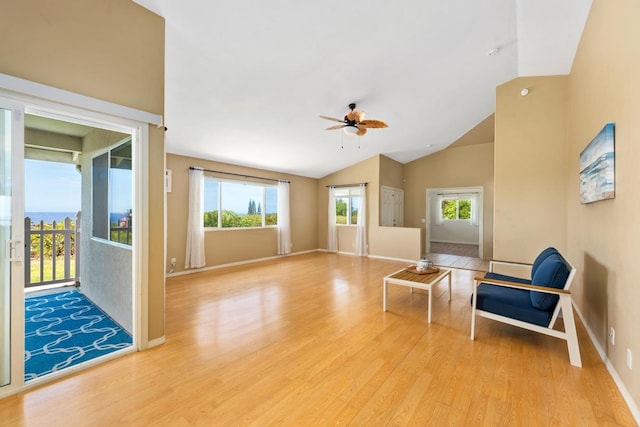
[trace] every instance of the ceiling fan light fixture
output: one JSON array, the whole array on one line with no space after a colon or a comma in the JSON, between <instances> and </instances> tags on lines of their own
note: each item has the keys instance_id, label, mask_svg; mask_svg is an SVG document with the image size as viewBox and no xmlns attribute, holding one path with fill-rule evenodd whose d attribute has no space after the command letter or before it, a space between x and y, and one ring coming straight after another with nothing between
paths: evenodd
<instances>
[{"instance_id":1,"label":"ceiling fan light fixture","mask_svg":"<svg viewBox=\"0 0 640 427\"><path fill-rule=\"evenodd\" d=\"M343 128L344 135L345 134L349 136L355 136L358 131L359 131L358 127L349 125L345 126Z\"/></svg>"}]
</instances>

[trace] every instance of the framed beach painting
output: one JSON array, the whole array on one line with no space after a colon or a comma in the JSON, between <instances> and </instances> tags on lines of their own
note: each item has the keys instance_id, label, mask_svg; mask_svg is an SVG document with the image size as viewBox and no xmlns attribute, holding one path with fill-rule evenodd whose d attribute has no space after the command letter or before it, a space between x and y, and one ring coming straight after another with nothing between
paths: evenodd
<instances>
[{"instance_id":1,"label":"framed beach painting","mask_svg":"<svg viewBox=\"0 0 640 427\"><path fill-rule=\"evenodd\" d=\"M583 150L580 154L580 195L581 203L585 204L607 199L613 199L615 196L615 169L614 140L614 123L608 123Z\"/></svg>"}]
</instances>

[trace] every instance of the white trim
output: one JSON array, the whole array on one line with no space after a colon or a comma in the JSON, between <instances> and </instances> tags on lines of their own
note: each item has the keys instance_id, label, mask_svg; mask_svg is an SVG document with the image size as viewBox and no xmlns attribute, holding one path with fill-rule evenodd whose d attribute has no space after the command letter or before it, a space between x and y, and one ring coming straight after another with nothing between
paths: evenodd
<instances>
[{"instance_id":1,"label":"white trim","mask_svg":"<svg viewBox=\"0 0 640 427\"><path fill-rule=\"evenodd\" d=\"M415 264L416 262L417 261L413 260L398 258L389 257L376 255L369 255L368 257L370 258L384 260L390 261L405 262L412 264Z\"/></svg>"},{"instance_id":2,"label":"white trim","mask_svg":"<svg viewBox=\"0 0 640 427\"><path fill-rule=\"evenodd\" d=\"M596 336L588 325L582 313L576 304L574 302L573 306L596 350L619 390L637 424L640 425L640 409L633 399L633 398L611 362L607 357L606 353L597 340Z\"/></svg>"},{"instance_id":3,"label":"white trim","mask_svg":"<svg viewBox=\"0 0 640 427\"><path fill-rule=\"evenodd\" d=\"M430 220L431 212L430 204L433 197L437 197L437 193L478 193L477 204L478 202L478 234L479 258L484 258L484 187L482 186L469 186L467 187L449 187L427 188L426 191L425 228L425 252L430 253L430 244L431 224Z\"/></svg>"},{"instance_id":4,"label":"white trim","mask_svg":"<svg viewBox=\"0 0 640 427\"><path fill-rule=\"evenodd\" d=\"M24 315L24 252L18 249L24 242L24 156L24 104L0 96L0 108L11 111L11 123L9 145L9 150L4 152L10 163L9 180L11 188L10 204L9 209L11 221L11 228L6 240L14 243L16 247L18 260L5 261L10 272L10 280L8 284L10 288L9 299L9 315L10 319L9 332L10 345L9 352L9 383L0 387L0 397L20 392L24 381L24 329L25 324ZM8 349L2 348L0 351L4 352ZM23 338L16 340L15 336Z\"/></svg>"},{"instance_id":5,"label":"white trim","mask_svg":"<svg viewBox=\"0 0 640 427\"><path fill-rule=\"evenodd\" d=\"M34 96L38 98L58 103L81 108L88 111L104 113L117 117L155 125L159 127L163 126L163 117L159 115L79 94L38 83L31 81L0 73L0 89L4 88L20 95L30 97ZM11 92L4 95L11 97Z\"/></svg>"},{"instance_id":6,"label":"white trim","mask_svg":"<svg viewBox=\"0 0 640 427\"><path fill-rule=\"evenodd\" d=\"M164 335L160 337L149 341L148 340L148 344L147 348L150 348L158 346L163 344L167 341L166 340Z\"/></svg>"},{"instance_id":7,"label":"white trim","mask_svg":"<svg viewBox=\"0 0 640 427\"><path fill-rule=\"evenodd\" d=\"M304 251L291 253L286 255L280 255L253 259L229 263L223 264L207 267L192 269L184 270L179 272L171 273L165 273L166 278L179 276L186 275L203 272L215 270L223 268L236 266L277 259L286 257L300 255L320 251L319 249L318 249Z\"/></svg>"},{"instance_id":8,"label":"white trim","mask_svg":"<svg viewBox=\"0 0 640 427\"><path fill-rule=\"evenodd\" d=\"M145 197L149 192L149 141L148 126L141 125L134 132L132 136L133 164L132 171L133 187L132 191L134 216L133 254L132 273L134 282L133 291L133 302L135 311L134 318L136 345L138 350L144 350L149 347L148 336L148 309L149 299L148 295L149 283L149 221L150 217L149 206L149 197Z\"/></svg>"},{"instance_id":9,"label":"white trim","mask_svg":"<svg viewBox=\"0 0 640 427\"><path fill-rule=\"evenodd\" d=\"M478 242L467 242L453 241L449 241L434 239L432 239L431 242L442 243L458 244L467 245L478 245Z\"/></svg>"},{"instance_id":10,"label":"white trim","mask_svg":"<svg viewBox=\"0 0 640 427\"><path fill-rule=\"evenodd\" d=\"M136 193L133 206L137 211L139 219L134 244L132 277L134 281L132 290L134 318L133 334L134 342L131 351L148 347L148 238L148 221L149 217L148 204L148 152L149 140L148 127L149 123L161 126L163 121L161 116L62 90L6 75L0 73L0 98L16 102L24 106L22 113L39 115L135 135L139 139L135 145L138 154L135 167L138 179L134 183ZM11 385L0 388L0 398L13 394L41 383L38 379L25 384L23 373L14 377ZM88 362L80 367L71 367L51 376L46 376L46 381L70 374L93 364ZM117 357L124 353L117 351L106 357L95 359L95 364ZM17 306L24 306L24 292L13 292L14 298L21 298ZM18 359L14 355L11 360L23 360L24 351L22 346ZM15 324L24 329L24 319L20 321L13 318ZM17 346L12 343L12 351L17 350ZM25 364L21 363L14 366L22 366L21 372ZM24 331L16 335L24 337Z\"/></svg>"}]
</instances>

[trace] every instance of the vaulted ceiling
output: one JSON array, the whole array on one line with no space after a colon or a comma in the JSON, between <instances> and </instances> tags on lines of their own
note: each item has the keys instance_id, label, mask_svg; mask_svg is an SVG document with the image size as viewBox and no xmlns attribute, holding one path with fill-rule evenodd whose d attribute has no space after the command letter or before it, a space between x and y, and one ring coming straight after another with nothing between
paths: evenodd
<instances>
[{"instance_id":1,"label":"vaulted ceiling","mask_svg":"<svg viewBox=\"0 0 640 427\"><path fill-rule=\"evenodd\" d=\"M518 76L568 74L592 0L397 0L366 0L309 2L289 0L245 0L222 2L199 0L133 0L166 19L166 75L165 100L166 144L168 152L264 169L318 178L380 153L404 163L446 148L495 112L495 87ZM351 101L366 112L366 118L384 120L390 127L370 130L362 137L346 136L339 130L323 130L334 124L317 116L344 117Z\"/></svg>"}]
</instances>

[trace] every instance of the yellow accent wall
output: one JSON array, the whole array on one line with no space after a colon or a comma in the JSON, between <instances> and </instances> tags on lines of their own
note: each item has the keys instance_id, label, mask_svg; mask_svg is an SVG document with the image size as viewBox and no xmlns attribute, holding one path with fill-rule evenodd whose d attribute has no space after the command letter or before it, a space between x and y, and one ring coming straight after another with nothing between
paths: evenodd
<instances>
[{"instance_id":1,"label":"yellow accent wall","mask_svg":"<svg viewBox=\"0 0 640 427\"><path fill-rule=\"evenodd\" d=\"M317 183L316 179L244 167L172 154L166 154L167 168L172 171L172 191L167 194L167 257L165 268L169 272L171 257L176 258L175 273L184 271L188 209L188 172L190 165L212 170L276 179L285 179L290 181L290 207L292 246L292 253L314 250L318 248L317 226L318 209ZM277 256L277 236L275 228L227 230L205 231L205 246L206 268L251 260ZM216 175L205 172L206 175L214 176L224 179L232 179L243 180L243 178L220 174ZM265 183L261 180L252 182Z\"/></svg>"},{"instance_id":2,"label":"yellow accent wall","mask_svg":"<svg viewBox=\"0 0 640 427\"><path fill-rule=\"evenodd\" d=\"M484 258L491 259L493 252L493 204L494 144L490 143L473 144L451 147L408 163L404 165L404 176L405 202L404 206L405 226L420 228L422 253L424 252L426 236L426 225L422 223L422 218L426 218L426 189L454 187L471 187L482 186L484 194L483 213L483 236Z\"/></svg>"},{"instance_id":3,"label":"yellow accent wall","mask_svg":"<svg viewBox=\"0 0 640 427\"><path fill-rule=\"evenodd\" d=\"M494 258L525 262L531 262L544 247L553 246L562 252L566 251L566 217L567 213L566 184L567 177L566 114L567 76L517 78L498 87L496 91L495 157ZM526 87L530 90L528 96L520 96L521 89Z\"/></svg>"},{"instance_id":4,"label":"yellow accent wall","mask_svg":"<svg viewBox=\"0 0 640 427\"><path fill-rule=\"evenodd\" d=\"M640 312L638 308L640 302L640 264L637 260L637 250L640 239L640 224L637 220L637 214L640 210L640 36L640 2L633 0L608 1L594 0L568 81L567 106L568 161L567 194L567 254L578 270L572 296L606 355L637 405L640 401ZM607 122L615 122L615 199L583 205L579 200L579 154ZM626 349L631 349L634 360L633 371L626 367ZM616 335L615 346L607 342L608 330L615 327Z\"/></svg>"},{"instance_id":5,"label":"yellow accent wall","mask_svg":"<svg viewBox=\"0 0 640 427\"><path fill-rule=\"evenodd\" d=\"M496 95L495 182L495 257L530 262L543 247L553 245L562 251L578 270L571 290L573 300L614 375L622 384L637 419L640 399L640 372L637 361L640 356L640 284L640 264L636 259L640 230L636 215L640 208L640 172L640 119L640 2L633 0L594 0L569 76L521 77L498 87ZM615 168L616 198L582 205L579 198L579 154L607 122L615 122ZM626 366L626 350L631 349L635 362L632 370ZM615 346L608 341L608 331L613 327L616 332ZM529 87L529 96L521 97L520 89Z\"/></svg>"},{"instance_id":6,"label":"yellow accent wall","mask_svg":"<svg viewBox=\"0 0 640 427\"><path fill-rule=\"evenodd\" d=\"M65 90L161 115L164 110L164 19L128 0L93 0L89 1L63 0L49 1L21 0L3 2L0 17L0 72L6 74ZM149 130L149 187L147 192L150 214L149 224L148 297L148 338L152 340L164 336L164 273L163 269L164 233L164 132L152 125Z\"/></svg>"},{"instance_id":7,"label":"yellow accent wall","mask_svg":"<svg viewBox=\"0 0 640 427\"><path fill-rule=\"evenodd\" d=\"M402 227L379 227L380 185L386 185L402 189L402 165L382 155L377 155L320 179L318 183L318 202L319 208L318 225L319 247L323 249L327 249L328 211L328 185L338 185L367 183L367 215L369 255L374 257L410 260L416 260L421 257L420 244L420 228ZM355 227L349 226L339 226L338 231L338 252L354 253Z\"/></svg>"}]
</instances>

